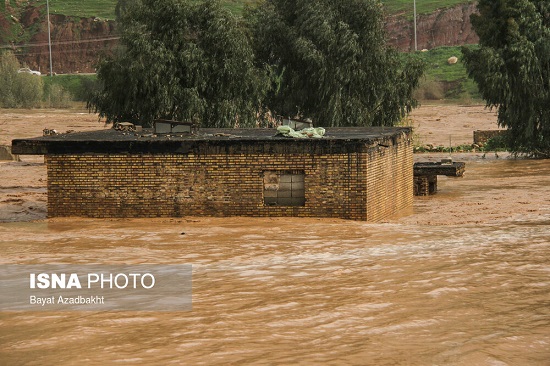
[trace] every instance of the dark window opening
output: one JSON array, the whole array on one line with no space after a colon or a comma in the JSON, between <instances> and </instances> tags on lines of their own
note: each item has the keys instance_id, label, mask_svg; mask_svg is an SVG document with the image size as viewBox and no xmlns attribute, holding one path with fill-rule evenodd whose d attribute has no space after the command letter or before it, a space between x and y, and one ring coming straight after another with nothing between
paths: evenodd
<instances>
[{"instance_id":1,"label":"dark window opening","mask_svg":"<svg viewBox=\"0 0 550 366\"><path fill-rule=\"evenodd\" d=\"M264 182L264 205L269 206L305 206L305 192L304 179L305 175L303 171L265 171L263 176Z\"/></svg>"}]
</instances>

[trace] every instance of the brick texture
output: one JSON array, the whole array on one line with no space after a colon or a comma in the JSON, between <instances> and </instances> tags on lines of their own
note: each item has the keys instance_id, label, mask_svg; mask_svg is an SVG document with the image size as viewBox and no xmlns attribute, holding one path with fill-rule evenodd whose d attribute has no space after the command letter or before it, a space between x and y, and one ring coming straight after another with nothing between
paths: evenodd
<instances>
[{"instance_id":1,"label":"brick texture","mask_svg":"<svg viewBox=\"0 0 550 366\"><path fill-rule=\"evenodd\" d=\"M507 132L505 131L507 130L477 130L473 132L473 140L474 144L482 145L486 144L489 139L499 136Z\"/></svg>"},{"instance_id":2,"label":"brick texture","mask_svg":"<svg viewBox=\"0 0 550 366\"><path fill-rule=\"evenodd\" d=\"M401 210L412 206L413 202L413 171L411 167L413 166L413 152L409 142L403 141L392 146L384 147L373 149L367 154L366 181L366 186L365 193L367 197L367 213L366 220L375 222L389 218Z\"/></svg>"},{"instance_id":3,"label":"brick texture","mask_svg":"<svg viewBox=\"0 0 550 366\"><path fill-rule=\"evenodd\" d=\"M341 218L359 220L379 221L389 218L400 210L413 205L413 157L409 137L404 134L394 139L390 146L365 146L359 152L330 154L268 154L264 153L222 154L90 154L50 154L46 156L48 175L48 213L49 217L72 216L104 218L111 217L261 216L283 216ZM304 171L305 206L269 206L264 203L264 171Z\"/></svg>"},{"instance_id":4,"label":"brick texture","mask_svg":"<svg viewBox=\"0 0 550 366\"><path fill-rule=\"evenodd\" d=\"M420 176L414 176L414 196L425 196L435 194L437 191L437 175L424 175Z\"/></svg>"}]
</instances>

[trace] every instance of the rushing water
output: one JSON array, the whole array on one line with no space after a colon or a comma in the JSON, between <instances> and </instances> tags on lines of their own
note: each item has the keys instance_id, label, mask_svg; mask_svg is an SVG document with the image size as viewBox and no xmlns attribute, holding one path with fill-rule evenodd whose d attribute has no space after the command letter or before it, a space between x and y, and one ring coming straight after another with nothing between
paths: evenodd
<instances>
[{"instance_id":1,"label":"rushing water","mask_svg":"<svg viewBox=\"0 0 550 366\"><path fill-rule=\"evenodd\" d=\"M380 224L335 220L213 218L186 220L54 220L47 222L0 224L0 258L3 263L60 263L87 264L188 263L193 265L193 310L180 312L82 312L0 313L0 364L49 365L98 364L179 364L202 365L223 364L406 365L550 365L550 215L540 215L496 224L429 226L390 223Z\"/></svg>"}]
</instances>

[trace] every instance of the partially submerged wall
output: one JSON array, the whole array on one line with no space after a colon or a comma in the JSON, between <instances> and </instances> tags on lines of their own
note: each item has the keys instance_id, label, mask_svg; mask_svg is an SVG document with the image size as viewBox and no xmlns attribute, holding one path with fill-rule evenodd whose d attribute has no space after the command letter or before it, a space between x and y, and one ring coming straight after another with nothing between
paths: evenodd
<instances>
[{"instance_id":1,"label":"partially submerged wall","mask_svg":"<svg viewBox=\"0 0 550 366\"><path fill-rule=\"evenodd\" d=\"M407 134L388 140L388 146L371 146L355 152L286 154L278 153L252 153L180 154L128 154L96 153L58 154L45 155L48 171L48 216L53 217L59 216L108 217L263 216L317 217L377 221L389 218L400 210L412 205L413 195L412 147ZM272 187L266 187L266 173L296 175L302 182L294 192L288 192L289 203L278 204L270 199ZM294 194L303 195L303 199L289 200Z\"/></svg>"},{"instance_id":2,"label":"partially submerged wall","mask_svg":"<svg viewBox=\"0 0 550 366\"><path fill-rule=\"evenodd\" d=\"M473 143L482 146L486 144L490 139L504 135L506 132L506 130L475 130L473 133Z\"/></svg>"},{"instance_id":3,"label":"partially submerged wall","mask_svg":"<svg viewBox=\"0 0 550 366\"><path fill-rule=\"evenodd\" d=\"M412 207L413 201L413 171L410 166L413 165L413 152L410 144L403 141L396 145L374 149L368 155L369 158L366 173L366 193L368 197L367 204L367 220L372 221L380 221L389 218L405 208Z\"/></svg>"},{"instance_id":4,"label":"partially submerged wall","mask_svg":"<svg viewBox=\"0 0 550 366\"><path fill-rule=\"evenodd\" d=\"M11 147L9 146L0 145L0 160L9 161L20 161L19 156L11 153Z\"/></svg>"},{"instance_id":5,"label":"partially submerged wall","mask_svg":"<svg viewBox=\"0 0 550 366\"><path fill-rule=\"evenodd\" d=\"M387 219L402 209L413 205L413 164L410 128L375 127L371 128L330 128L323 139L295 139L278 136L274 130L262 129L201 129L200 133L158 136L147 130L133 133L111 130L64 134L12 141L12 150L17 154L44 154L48 172L48 216L117 217L244 216L283 216L337 218L376 221Z\"/></svg>"}]
</instances>

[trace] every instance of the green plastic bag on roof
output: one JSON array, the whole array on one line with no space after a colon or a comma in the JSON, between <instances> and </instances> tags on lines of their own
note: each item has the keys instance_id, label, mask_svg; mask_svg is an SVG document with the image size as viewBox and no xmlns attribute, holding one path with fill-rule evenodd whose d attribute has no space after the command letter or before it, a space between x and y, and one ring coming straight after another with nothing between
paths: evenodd
<instances>
[{"instance_id":1,"label":"green plastic bag on roof","mask_svg":"<svg viewBox=\"0 0 550 366\"><path fill-rule=\"evenodd\" d=\"M277 131L279 134L283 134L283 135L287 134L291 131L293 131L293 129L288 126L279 126L278 128L277 126Z\"/></svg>"},{"instance_id":2,"label":"green plastic bag on roof","mask_svg":"<svg viewBox=\"0 0 550 366\"><path fill-rule=\"evenodd\" d=\"M293 130L290 126L279 126L277 129L278 133L284 135L282 136L297 138L322 138L325 134L325 129L321 127L313 128L307 128L297 131Z\"/></svg>"}]
</instances>

